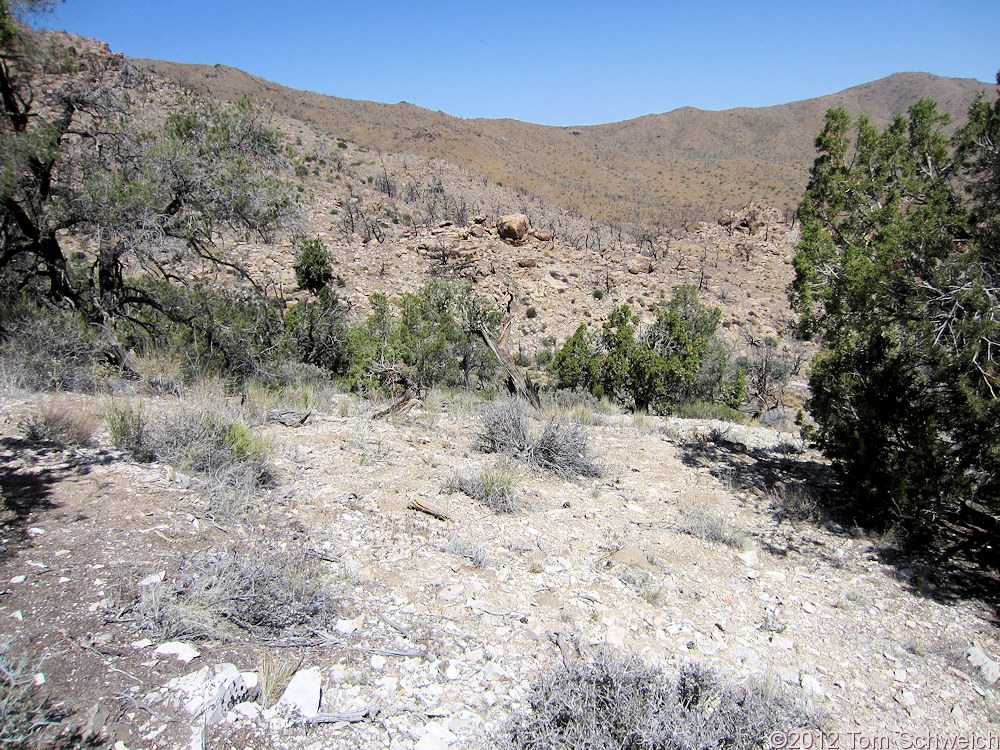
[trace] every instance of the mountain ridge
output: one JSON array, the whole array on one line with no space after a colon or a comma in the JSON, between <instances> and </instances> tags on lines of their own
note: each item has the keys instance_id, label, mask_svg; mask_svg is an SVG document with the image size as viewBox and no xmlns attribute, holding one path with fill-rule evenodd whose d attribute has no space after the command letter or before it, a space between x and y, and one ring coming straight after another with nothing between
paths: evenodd
<instances>
[{"instance_id":1,"label":"mountain ridge","mask_svg":"<svg viewBox=\"0 0 1000 750\"><path fill-rule=\"evenodd\" d=\"M394 104L348 99L291 89L226 65L199 65L134 58L135 63L191 90L229 100L248 95L258 96L282 112L373 150L442 159L598 220L672 224L686 218L708 218L757 198L783 209L793 210L805 185L813 158L813 141L827 109L842 105L855 115L866 114L880 126L919 97L933 97L954 121L960 121L977 94L990 91L991 85L971 79L946 78L919 72L898 73L835 93L768 107L707 110L688 107L601 125L569 126L540 125L511 119L460 118L405 102Z\"/></svg>"}]
</instances>

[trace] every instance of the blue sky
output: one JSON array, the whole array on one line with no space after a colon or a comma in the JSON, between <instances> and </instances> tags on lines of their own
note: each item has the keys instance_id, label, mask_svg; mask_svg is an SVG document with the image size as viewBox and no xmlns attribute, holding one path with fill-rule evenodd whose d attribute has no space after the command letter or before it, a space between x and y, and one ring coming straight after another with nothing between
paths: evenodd
<instances>
[{"instance_id":1,"label":"blue sky","mask_svg":"<svg viewBox=\"0 0 1000 750\"><path fill-rule=\"evenodd\" d=\"M258 0L66 0L41 24L103 39L115 50L133 56L233 66L284 85L354 99L411 103L463 117L506 117L552 125L590 124L615 121L689 105L705 109L771 105L831 93L899 71L924 71L941 75L993 81L1000 64L1000 2L858 1L645 2L513 0L504 3L403 0L263 3Z\"/></svg>"}]
</instances>

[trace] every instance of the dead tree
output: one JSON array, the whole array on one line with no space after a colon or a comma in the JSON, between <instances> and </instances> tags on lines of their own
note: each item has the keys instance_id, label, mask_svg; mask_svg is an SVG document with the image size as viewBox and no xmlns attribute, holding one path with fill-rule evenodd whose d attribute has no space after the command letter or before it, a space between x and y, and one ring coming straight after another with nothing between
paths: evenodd
<instances>
[{"instance_id":1,"label":"dead tree","mask_svg":"<svg viewBox=\"0 0 1000 750\"><path fill-rule=\"evenodd\" d=\"M485 321L480 318L474 322L474 331L483 341L486 346L501 364L507 375L506 385L509 393L523 399L536 408L541 408L538 385L533 382L524 370L515 365L510 356L503 351L489 331ZM511 299L508 303L508 308L501 331L509 331L512 322ZM506 334L501 336L501 341L506 340Z\"/></svg>"}]
</instances>

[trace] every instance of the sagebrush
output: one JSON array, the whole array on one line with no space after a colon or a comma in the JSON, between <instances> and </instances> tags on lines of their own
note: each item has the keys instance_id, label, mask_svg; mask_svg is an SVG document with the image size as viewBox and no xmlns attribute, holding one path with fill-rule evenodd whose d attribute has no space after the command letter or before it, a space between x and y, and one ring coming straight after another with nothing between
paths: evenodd
<instances>
[{"instance_id":1,"label":"sagebrush","mask_svg":"<svg viewBox=\"0 0 1000 750\"><path fill-rule=\"evenodd\" d=\"M673 672L650 666L633 656L620 656L602 649L591 657L555 668L536 682L528 698L528 706L514 715L494 736L494 746L503 750L704 750L711 748L754 750L768 746L772 732L815 727L820 723L801 701L777 689L769 690L753 683L743 684L727 681L712 670L690 663Z\"/></svg>"},{"instance_id":2,"label":"sagebrush","mask_svg":"<svg viewBox=\"0 0 1000 750\"><path fill-rule=\"evenodd\" d=\"M338 612L336 602L322 585L314 561L305 554L287 551L280 554L243 547L220 550L211 550L195 556L185 563L175 584L156 582L141 587L133 608L142 626L160 638L210 639L220 637L227 624L266 637L276 637L289 632L298 632L308 624L322 626Z\"/></svg>"},{"instance_id":3,"label":"sagebrush","mask_svg":"<svg viewBox=\"0 0 1000 750\"><path fill-rule=\"evenodd\" d=\"M481 428L477 436L476 449L485 453L496 453L523 460L534 468L552 473L563 478L571 479L581 476L597 477L603 475L603 468L590 454L588 433L579 425L550 419L537 437L533 437L528 426L528 415L525 403L513 397L504 402L488 404L480 416Z\"/></svg>"}]
</instances>

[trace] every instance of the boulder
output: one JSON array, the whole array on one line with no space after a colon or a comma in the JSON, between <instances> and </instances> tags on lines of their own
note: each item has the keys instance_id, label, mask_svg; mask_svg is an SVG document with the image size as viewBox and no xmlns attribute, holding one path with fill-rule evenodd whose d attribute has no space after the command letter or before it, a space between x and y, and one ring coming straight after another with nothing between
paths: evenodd
<instances>
[{"instance_id":1,"label":"boulder","mask_svg":"<svg viewBox=\"0 0 1000 750\"><path fill-rule=\"evenodd\" d=\"M523 214L508 214L500 217L497 221L497 230L500 238L509 244L518 245L525 243L529 228L528 218Z\"/></svg>"},{"instance_id":2,"label":"boulder","mask_svg":"<svg viewBox=\"0 0 1000 750\"><path fill-rule=\"evenodd\" d=\"M533 229L530 233L533 237L541 242L547 242L552 241L553 237L552 231L545 229Z\"/></svg>"}]
</instances>

